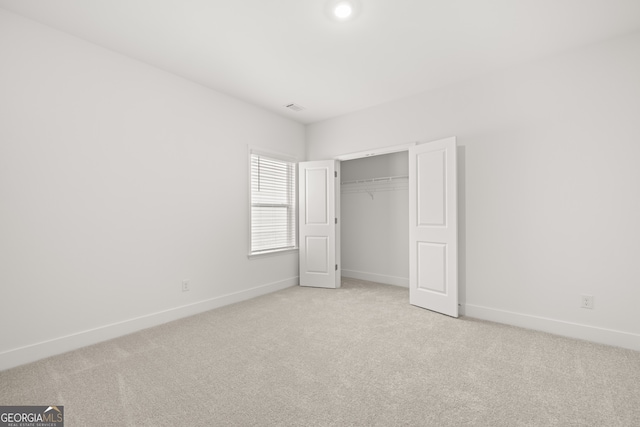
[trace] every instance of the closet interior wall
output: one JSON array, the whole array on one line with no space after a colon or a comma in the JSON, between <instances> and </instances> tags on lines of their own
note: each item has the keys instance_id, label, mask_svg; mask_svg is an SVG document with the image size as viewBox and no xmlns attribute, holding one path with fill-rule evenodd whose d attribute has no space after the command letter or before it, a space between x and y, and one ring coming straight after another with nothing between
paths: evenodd
<instances>
[{"instance_id":1,"label":"closet interior wall","mask_svg":"<svg viewBox=\"0 0 640 427\"><path fill-rule=\"evenodd\" d=\"M408 287L409 282L408 211L408 153L404 151L395 153L345 161L341 165L341 248L342 276Z\"/></svg>"}]
</instances>

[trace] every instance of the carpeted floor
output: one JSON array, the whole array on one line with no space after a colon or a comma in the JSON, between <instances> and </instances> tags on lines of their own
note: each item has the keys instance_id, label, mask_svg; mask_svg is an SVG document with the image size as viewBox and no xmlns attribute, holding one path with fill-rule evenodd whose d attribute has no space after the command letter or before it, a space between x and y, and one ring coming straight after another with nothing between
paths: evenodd
<instances>
[{"instance_id":1,"label":"carpeted floor","mask_svg":"<svg viewBox=\"0 0 640 427\"><path fill-rule=\"evenodd\" d=\"M0 405L64 405L66 426L408 426L640 426L640 353L467 318L454 319L408 305L408 289L345 278L342 289L331 290L295 287L6 371L0 372Z\"/></svg>"}]
</instances>

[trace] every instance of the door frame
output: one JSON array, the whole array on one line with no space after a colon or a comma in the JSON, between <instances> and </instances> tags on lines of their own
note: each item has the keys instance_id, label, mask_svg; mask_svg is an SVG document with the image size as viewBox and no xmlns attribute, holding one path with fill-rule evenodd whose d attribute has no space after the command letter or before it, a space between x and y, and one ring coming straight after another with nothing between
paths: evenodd
<instances>
[{"instance_id":1,"label":"door frame","mask_svg":"<svg viewBox=\"0 0 640 427\"><path fill-rule=\"evenodd\" d=\"M354 152L340 155L333 157L333 160L337 161L339 170L338 179L336 192L336 196L338 203L341 196L340 186L341 178L341 162L343 161L354 160L364 158L401 152L408 152L410 148L419 144L429 142L427 141L418 141L414 142L377 148L364 151ZM337 247L336 257L336 261L339 265L339 271L342 272L341 249ZM341 221L340 219L336 233L336 241L341 242ZM342 217L341 209L342 208L340 203L336 207L336 213L341 219ZM341 276L337 279L341 281Z\"/></svg>"},{"instance_id":2,"label":"door frame","mask_svg":"<svg viewBox=\"0 0 640 427\"><path fill-rule=\"evenodd\" d=\"M363 151L350 153L341 155L334 157L334 160L342 161L351 160L368 157L395 153L397 152L408 151L410 147L415 146L421 142L413 142L411 143L391 146L374 149Z\"/></svg>"}]
</instances>

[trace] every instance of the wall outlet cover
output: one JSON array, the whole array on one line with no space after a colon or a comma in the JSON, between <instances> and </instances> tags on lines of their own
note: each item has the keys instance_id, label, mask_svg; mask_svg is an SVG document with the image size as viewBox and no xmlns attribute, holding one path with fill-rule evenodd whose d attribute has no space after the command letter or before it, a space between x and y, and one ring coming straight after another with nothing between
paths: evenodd
<instances>
[{"instance_id":1,"label":"wall outlet cover","mask_svg":"<svg viewBox=\"0 0 640 427\"><path fill-rule=\"evenodd\" d=\"M594 307L594 296L590 295L581 295L581 308L593 309Z\"/></svg>"}]
</instances>

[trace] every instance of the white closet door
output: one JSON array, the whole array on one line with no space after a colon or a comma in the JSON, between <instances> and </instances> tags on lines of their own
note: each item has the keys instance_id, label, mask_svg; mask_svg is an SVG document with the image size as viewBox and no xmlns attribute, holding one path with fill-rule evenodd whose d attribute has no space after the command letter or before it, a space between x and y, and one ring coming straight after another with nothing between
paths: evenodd
<instances>
[{"instance_id":1,"label":"white closet door","mask_svg":"<svg viewBox=\"0 0 640 427\"><path fill-rule=\"evenodd\" d=\"M305 286L328 288L339 288L341 283L339 265L339 235L338 220L339 204L338 200L339 192L337 173L339 168L339 161L329 161L299 162L299 251L300 285Z\"/></svg>"},{"instance_id":2,"label":"white closet door","mask_svg":"<svg viewBox=\"0 0 640 427\"><path fill-rule=\"evenodd\" d=\"M409 233L410 249L410 304L458 318L457 230L457 201L456 138L449 138L415 146L409 149L409 195L410 229Z\"/></svg>"}]
</instances>

